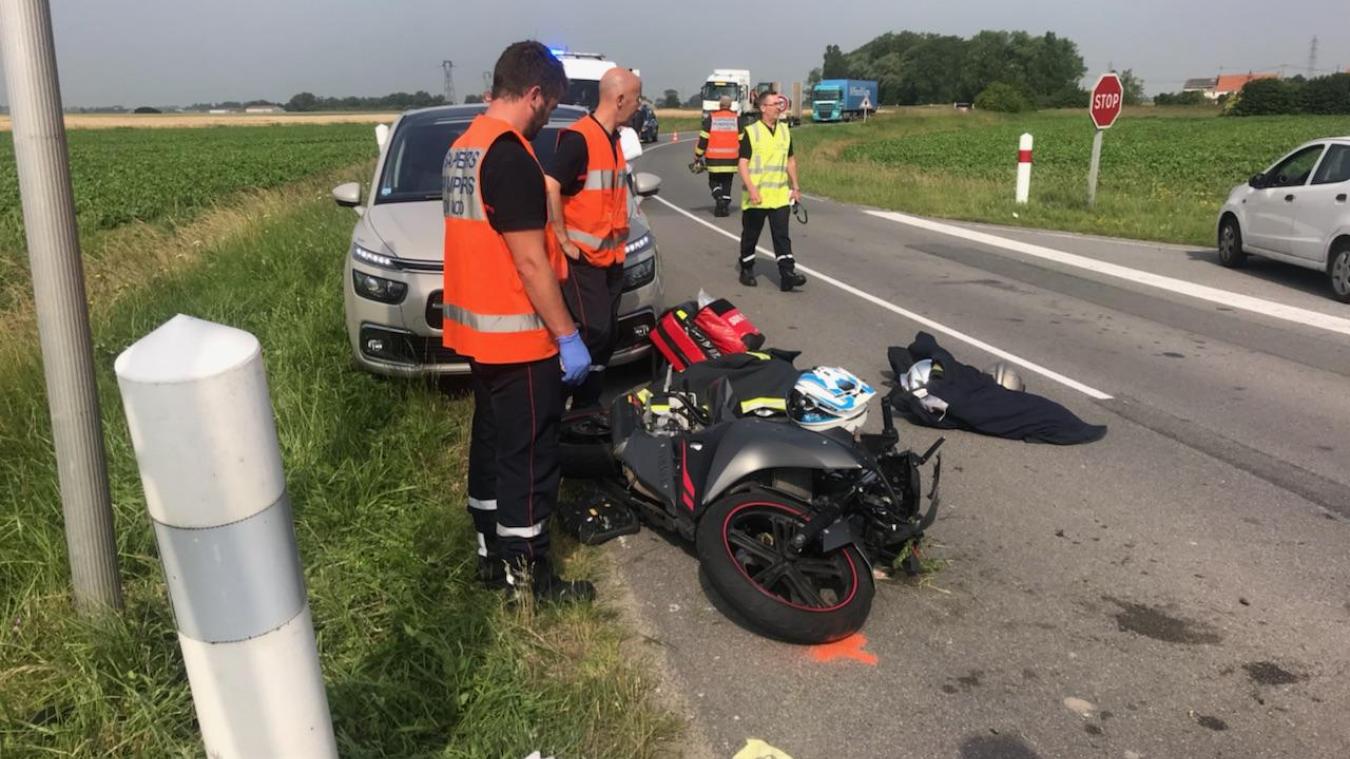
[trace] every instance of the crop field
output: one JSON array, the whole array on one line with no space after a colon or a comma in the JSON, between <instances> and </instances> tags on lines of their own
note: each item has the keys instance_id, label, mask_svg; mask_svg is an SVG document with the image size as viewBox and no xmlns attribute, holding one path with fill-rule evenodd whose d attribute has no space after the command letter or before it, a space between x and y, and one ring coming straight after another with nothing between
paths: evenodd
<instances>
[{"instance_id":1,"label":"crop field","mask_svg":"<svg viewBox=\"0 0 1350 759\"><path fill-rule=\"evenodd\" d=\"M1026 115L968 114L913 109L855 124L814 126L797 132L805 189L850 201L941 217L1054 228L1196 244L1212 244L1214 218L1229 190L1305 140L1350 133L1350 118L1342 116L1299 116L1223 118L1170 109L1128 111L1104 134L1097 207L1086 207L1086 185L1093 131L1085 113L1057 111ZM1035 141L1030 204L1022 208L1012 203L1018 139L1024 131L1033 134Z\"/></svg>"},{"instance_id":2,"label":"crop field","mask_svg":"<svg viewBox=\"0 0 1350 759\"><path fill-rule=\"evenodd\" d=\"M68 133L75 206L82 237L87 242L102 232L136 221L174 226L239 191L268 188L372 158L376 150L372 129L364 123L236 128L127 129L73 130ZM0 132L0 283L14 279L14 272L26 267L21 210L11 134ZM100 252L95 244L84 252L95 260Z\"/></svg>"}]
</instances>

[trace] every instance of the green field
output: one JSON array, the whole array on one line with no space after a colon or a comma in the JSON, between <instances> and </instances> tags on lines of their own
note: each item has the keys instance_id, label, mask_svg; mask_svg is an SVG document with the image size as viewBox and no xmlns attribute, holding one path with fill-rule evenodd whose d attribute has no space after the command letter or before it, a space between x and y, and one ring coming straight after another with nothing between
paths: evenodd
<instances>
[{"instance_id":1,"label":"green field","mask_svg":"<svg viewBox=\"0 0 1350 759\"><path fill-rule=\"evenodd\" d=\"M1084 113L1060 111L1009 115L915 108L875 117L866 123L818 125L795 133L805 190L843 200L926 215L1206 245L1212 244L1217 211L1230 190L1301 142L1318 137L1350 134L1350 116L1305 116L1218 118L1208 109L1129 109L1104 136L1097 206L1088 209L1085 190L1094 129ZM1030 204L1019 208L1013 201L1018 139L1024 131L1033 134L1035 142Z\"/></svg>"},{"instance_id":2,"label":"green field","mask_svg":"<svg viewBox=\"0 0 1350 759\"><path fill-rule=\"evenodd\" d=\"M193 256L169 268L156 268L166 251L120 246L112 258L145 273L136 286L111 292L93 303L94 352L106 436L120 565L128 604L124 615L99 621L81 620L71 610L68 569L42 373L30 324L0 332L0 654L0 756L200 756L202 748L112 367L119 351L179 311L250 330L261 340L334 725L343 757L522 757L536 749L562 756L658 757L679 727L653 700L654 686L610 605L518 614L474 582L471 529L464 511L464 464L470 403L460 388L381 380L353 368L342 319L342 265L354 217L325 196L333 176L366 176L369 160L347 168L243 196L191 201L249 217L220 226L218 237L196 240L156 237L157 244L190 246ZM190 155L206 141L235 145L235 163L262 166L276 144L246 139L265 130L246 126L234 137L188 133L159 145L176 155ZM606 569L600 553L558 539L567 574L603 579ZM136 185L139 174L113 172L120 181ZM189 201L164 197L169 207L186 207ZM342 145L347 128L328 127Z\"/></svg>"},{"instance_id":3,"label":"green field","mask_svg":"<svg viewBox=\"0 0 1350 759\"><path fill-rule=\"evenodd\" d=\"M143 129L76 129L68 132L72 181L77 217L88 258L97 260L102 252L97 242L99 234L138 220L170 227L183 222L239 192L277 186L300 178L374 157L376 148L370 126L361 124ZM11 133L0 133L0 283L14 279L27 265Z\"/></svg>"}]
</instances>

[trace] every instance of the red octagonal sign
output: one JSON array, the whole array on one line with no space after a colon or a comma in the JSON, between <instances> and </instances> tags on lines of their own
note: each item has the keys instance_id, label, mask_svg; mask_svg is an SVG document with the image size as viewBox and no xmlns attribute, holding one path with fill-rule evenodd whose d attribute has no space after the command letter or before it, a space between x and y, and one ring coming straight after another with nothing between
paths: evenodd
<instances>
[{"instance_id":1,"label":"red octagonal sign","mask_svg":"<svg viewBox=\"0 0 1350 759\"><path fill-rule=\"evenodd\" d=\"M1098 129L1105 129L1111 127L1121 112L1123 101L1123 88L1119 78L1115 73L1108 73L1100 76L1091 93L1089 108L1091 118Z\"/></svg>"}]
</instances>

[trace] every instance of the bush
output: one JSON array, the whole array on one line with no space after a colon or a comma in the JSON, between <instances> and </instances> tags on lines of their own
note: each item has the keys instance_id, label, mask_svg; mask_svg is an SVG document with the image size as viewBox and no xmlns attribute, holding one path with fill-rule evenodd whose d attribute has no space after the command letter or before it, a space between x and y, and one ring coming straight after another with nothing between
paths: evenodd
<instances>
[{"instance_id":1,"label":"bush","mask_svg":"<svg viewBox=\"0 0 1350 759\"><path fill-rule=\"evenodd\" d=\"M1235 116L1244 116L1290 114L1299 112L1301 104L1301 90L1304 85L1285 80L1275 79L1259 79L1247 83L1240 91L1227 112Z\"/></svg>"},{"instance_id":2,"label":"bush","mask_svg":"<svg viewBox=\"0 0 1350 759\"><path fill-rule=\"evenodd\" d=\"M148 106L141 106L134 109L133 114L159 114L163 112L159 109Z\"/></svg>"},{"instance_id":3,"label":"bush","mask_svg":"<svg viewBox=\"0 0 1350 759\"><path fill-rule=\"evenodd\" d=\"M1197 91L1185 91L1187 92L1167 93L1161 93L1154 97L1154 101L1155 105L1162 106L1189 106L1206 105L1211 103L1205 97L1203 92Z\"/></svg>"},{"instance_id":4,"label":"bush","mask_svg":"<svg viewBox=\"0 0 1350 759\"><path fill-rule=\"evenodd\" d=\"M989 85L976 96L975 103L976 109L998 112L1017 113L1035 109L1033 105L1021 91L1012 85L1000 82L996 82Z\"/></svg>"},{"instance_id":5,"label":"bush","mask_svg":"<svg viewBox=\"0 0 1350 759\"><path fill-rule=\"evenodd\" d=\"M1303 87L1301 102L1303 112L1318 114L1350 114L1350 73L1339 73L1328 76L1318 77L1308 81Z\"/></svg>"},{"instance_id":6,"label":"bush","mask_svg":"<svg viewBox=\"0 0 1350 759\"><path fill-rule=\"evenodd\" d=\"M1071 87L1064 88L1054 93L1037 98L1037 106L1041 108L1087 108L1090 100L1090 92L1075 85Z\"/></svg>"}]
</instances>

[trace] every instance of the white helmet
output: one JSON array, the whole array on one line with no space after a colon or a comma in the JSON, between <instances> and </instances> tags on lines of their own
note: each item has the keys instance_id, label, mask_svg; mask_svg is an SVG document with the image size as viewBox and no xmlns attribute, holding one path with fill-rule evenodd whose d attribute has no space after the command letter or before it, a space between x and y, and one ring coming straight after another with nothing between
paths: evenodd
<instances>
[{"instance_id":1,"label":"white helmet","mask_svg":"<svg viewBox=\"0 0 1350 759\"><path fill-rule=\"evenodd\" d=\"M912 364L900 378L900 383L903 389L912 393L925 388L933 378L940 378L942 374L941 364L936 364L932 359L923 359Z\"/></svg>"},{"instance_id":2,"label":"white helmet","mask_svg":"<svg viewBox=\"0 0 1350 759\"><path fill-rule=\"evenodd\" d=\"M1025 391L1025 383L1017 372L1007 362L999 361L988 368L985 372L993 377L996 383L1009 390L1016 391Z\"/></svg>"},{"instance_id":3,"label":"white helmet","mask_svg":"<svg viewBox=\"0 0 1350 759\"><path fill-rule=\"evenodd\" d=\"M875 389L847 370L830 367L817 367L800 375L791 394L790 403L790 416L802 427L818 431L839 427L852 433L862 427L867 417L867 403L875 394Z\"/></svg>"}]
</instances>

